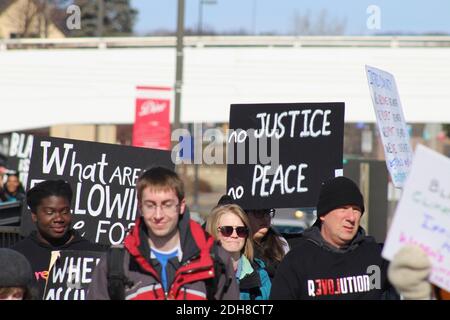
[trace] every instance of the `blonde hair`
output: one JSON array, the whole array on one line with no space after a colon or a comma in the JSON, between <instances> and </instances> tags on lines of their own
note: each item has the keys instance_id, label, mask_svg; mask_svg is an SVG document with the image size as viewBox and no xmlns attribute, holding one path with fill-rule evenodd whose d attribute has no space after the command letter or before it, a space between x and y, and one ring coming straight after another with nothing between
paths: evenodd
<instances>
[{"instance_id":1,"label":"blonde hair","mask_svg":"<svg viewBox=\"0 0 450 320\"><path fill-rule=\"evenodd\" d=\"M228 213L231 213L240 218L244 225L248 228L249 232L244 246L241 252L248 260L253 261L254 253L254 248L252 236L252 232L249 221L247 216L240 206L233 204L229 204L215 207L209 215L207 219L206 226L206 231L212 236L216 239L218 239L218 224L222 216Z\"/></svg>"}]
</instances>

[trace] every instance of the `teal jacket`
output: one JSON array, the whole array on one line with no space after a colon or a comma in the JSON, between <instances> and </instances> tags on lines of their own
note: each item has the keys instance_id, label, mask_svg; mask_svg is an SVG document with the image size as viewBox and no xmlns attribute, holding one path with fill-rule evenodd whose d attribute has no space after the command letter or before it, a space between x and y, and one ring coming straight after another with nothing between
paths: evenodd
<instances>
[{"instance_id":1,"label":"teal jacket","mask_svg":"<svg viewBox=\"0 0 450 320\"><path fill-rule=\"evenodd\" d=\"M270 295L271 287L271 282L267 272L265 269L265 265L263 261L259 259L255 258L252 264L243 254L239 261L238 268L236 272L236 277L239 285L240 293L240 300L268 300Z\"/></svg>"}]
</instances>

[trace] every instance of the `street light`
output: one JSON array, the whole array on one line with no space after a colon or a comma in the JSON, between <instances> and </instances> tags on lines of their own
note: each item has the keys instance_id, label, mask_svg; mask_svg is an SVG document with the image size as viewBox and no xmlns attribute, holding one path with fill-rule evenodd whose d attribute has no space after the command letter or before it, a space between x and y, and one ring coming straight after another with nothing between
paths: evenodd
<instances>
[{"instance_id":1,"label":"street light","mask_svg":"<svg viewBox=\"0 0 450 320\"><path fill-rule=\"evenodd\" d=\"M198 31L198 35L201 35L202 33L203 15L203 5L206 4L217 4L217 0L199 0L199 16Z\"/></svg>"},{"instance_id":2,"label":"street light","mask_svg":"<svg viewBox=\"0 0 450 320\"><path fill-rule=\"evenodd\" d=\"M176 67L175 98L174 121L174 129L180 129L181 100L182 92L183 70L184 46L183 40L184 36L184 24L185 4L185 0L178 0L177 15L177 25L176 48Z\"/></svg>"},{"instance_id":3,"label":"street light","mask_svg":"<svg viewBox=\"0 0 450 320\"><path fill-rule=\"evenodd\" d=\"M252 32L254 36L256 33L256 16L257 4L257 0L253 0L252 13Z\"/></svg>"},{"instance_id":4,"label":"street light","mask_svg":"<svg viewBox=\"0 0 450 320\"><path fill-rule=\"evenodd\" d=\"M105 7L104 0L97 0L98 7L97 26L97 37L103 37L104 29L104 25Z\"/></svg>"}]
</instances>

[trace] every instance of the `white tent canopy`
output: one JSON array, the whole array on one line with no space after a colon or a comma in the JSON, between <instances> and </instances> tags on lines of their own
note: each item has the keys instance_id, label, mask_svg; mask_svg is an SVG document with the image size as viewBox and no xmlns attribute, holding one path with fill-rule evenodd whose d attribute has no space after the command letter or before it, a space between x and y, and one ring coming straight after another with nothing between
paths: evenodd
<instances>
[{"instance_id":1,"label":"white tent canopy","mask_svg":"<svg viewBox=\"0 0 450 320\"><path fill-rule=\"evenodd\" d=\"M364 68L366 64L388 71L395 76L405 116L407 122L426 122L450 123L450 48L344 48L264 47L190 47L185 49L184 76L181 116L182 122L227 122L230 103L343 101L346 105L346 122L374 122L375 118ZM175 48L137 48L131 49L72 49L12 50L0 51L0 107L2 112L0 133L63 124L105 124L132 123L134 119L135 99L137 95L136 85L171 86L175 83Z\"/></svg>"}]
</instances>

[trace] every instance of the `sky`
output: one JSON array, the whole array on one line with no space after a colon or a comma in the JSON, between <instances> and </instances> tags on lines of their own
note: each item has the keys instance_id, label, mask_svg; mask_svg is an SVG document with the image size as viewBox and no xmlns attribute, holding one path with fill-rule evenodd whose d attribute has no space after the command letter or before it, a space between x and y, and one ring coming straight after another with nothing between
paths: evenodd
<instances>
[{"instance_id":1,"label":"sky","mask_svg":"<svg viewBox=\"0 0 450 320\"><path fill-rule=\"evenodd\" d=\"M345 21L345 35L368 35L393 32L410 33L434 33L439 32L450 33L450 0L185 0L185 27L197 29L199 24L199 2L215 2L215 4L202 4L203 29L212 28L217 31L236 31L240 29L245 29L251 34L258 34L272 32L283 34L291 33L294 27L293 18L296 13L302 15L309 12L314 20L324 8L330 20ZM175 30L176 22L177 0L131 0L133 7L139 10L138 20L135 26L136 33L140 35L160 29ZM372 5L379 7L379 25L371 24L370 29L367 25L367 20L374 17L374 11L367 13L367 8ZM373 27L378 25L379 29Z\"/></svg>"}]
</instances>

